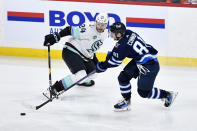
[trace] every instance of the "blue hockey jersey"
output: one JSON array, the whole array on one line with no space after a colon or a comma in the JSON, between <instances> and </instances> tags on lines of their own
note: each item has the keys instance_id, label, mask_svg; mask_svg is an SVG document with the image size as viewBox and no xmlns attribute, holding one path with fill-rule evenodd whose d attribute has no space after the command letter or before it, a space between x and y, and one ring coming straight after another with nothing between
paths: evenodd
<instances>
[{"instance_id":1,"label":"blue hockey jersey","mask_svg":"<svg viewBox=\"0 0 197 131\"><path fill-rule=\"evenodd\" d=\"M130 30L126 30L126 32L124 36L117 42L112 51L110 57L107 57L110 59L106 59L106 61L102 63L102 67L106 69L106 68L115 67L121 64L123 60L127 57L128 58L132 58L132 62L133 61L137 64L144 64L150 60L154 60L157 61L157 55L158 51L155 48L148 44L146 44L144 40L136 33Z\"/></svg>"}]
</instances>

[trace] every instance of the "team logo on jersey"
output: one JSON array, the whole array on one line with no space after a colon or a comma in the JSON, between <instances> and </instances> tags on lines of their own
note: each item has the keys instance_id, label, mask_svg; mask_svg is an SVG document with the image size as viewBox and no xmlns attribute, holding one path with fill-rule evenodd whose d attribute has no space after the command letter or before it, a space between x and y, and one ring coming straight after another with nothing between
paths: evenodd
<instances>
[{"instance_id":1,"label":"team logo on jersey","mask_svg":"<svg viewBox=\"0 0 197 131\"><path fill-rule=\"evenodd\" d=\"M96 34L94 37L93 35L93 39L96 39L97 38Z\"/></svg>"},{"instance_id":2,"label":"team logo on jersey","mask_svg":"<svg viewBox=\"0 0 197 131\"><path fill-rule=\"evenodd\" d=\"M88 52L91 53L92 53L99 49L99 47L104 43L100 40L96 41L92 44L91 49L87 49Z\"/></svg>"},{"instance_id":3,"label":"team logo on jersey","mask_svg":"<svg viewBox=\"0 0 197 131\"><path fill-rule=\"evenodd\" d=\"M120 44L117 42L115 46L117 49Z\"/></svg>"}]
</instances>

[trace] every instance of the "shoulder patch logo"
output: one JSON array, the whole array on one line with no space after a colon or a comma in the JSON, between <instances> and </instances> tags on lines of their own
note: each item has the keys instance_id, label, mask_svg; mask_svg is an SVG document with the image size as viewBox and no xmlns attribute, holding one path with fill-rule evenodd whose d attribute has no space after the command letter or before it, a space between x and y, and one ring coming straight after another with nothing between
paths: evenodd
<instances>
[{"instance_id":1,"label":"shoulder patch logo","mask_svg":"<svg viewBox=\"0 0 197 131\"><path fill-rule=\"evenodd\" d=\"M93 35L93 39L96 39L97 38L96 34L94 37Z\"/></svg>"},{"instance_id":2,"label":"shoulder patch logo","mask_svg":"<svg viewBox=\"0 0 197 131\"><path fill-rule=\"evenodd\" d=\"M117 42L115 46L117 49L120 44Z\"/></svg>"}]
</instances>

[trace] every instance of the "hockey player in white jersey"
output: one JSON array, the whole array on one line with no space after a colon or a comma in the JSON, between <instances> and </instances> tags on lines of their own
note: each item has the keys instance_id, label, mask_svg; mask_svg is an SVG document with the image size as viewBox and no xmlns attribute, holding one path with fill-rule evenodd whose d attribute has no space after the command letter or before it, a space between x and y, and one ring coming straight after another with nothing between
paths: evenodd
<instances>
[{"instance_id":1,"label":"hockey player in white jersey","mask_svg":"<svg viewBox=\"0 0 197 131\"><path fill-rule=\"evenodd\" d=\"M85 76L89 73L96 69L97 57L96 59L95 53L100 47L103 43L103 42L107 37L108 33L106 29L108 22L108 15L104 13L99 13L96 18L96 21L91 23L85 23L80 26L68 26L64 29L58 33L56 31L54 34L50 34L45 36L44 46L50 46L54 44L59 42L60 38L66 36L71 36L71 37L65 44L63 48L62 55L62 57L64 61L70 70L72 74L67 76L60 80L55 82L50 89L50 93L55 96L64 89L68 87L78 80ZM89 79L78 84L80 86L84 86L89 87L94 85L95 84L94 79L93 81L91 77Z\"/></svg>"}]
</instances>

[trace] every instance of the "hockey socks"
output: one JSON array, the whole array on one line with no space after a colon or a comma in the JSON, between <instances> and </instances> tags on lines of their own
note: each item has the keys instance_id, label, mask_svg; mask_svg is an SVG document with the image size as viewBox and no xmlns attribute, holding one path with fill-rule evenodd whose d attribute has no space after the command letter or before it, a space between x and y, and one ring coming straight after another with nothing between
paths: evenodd
<instances>
[{"instance_id":1,"label":"hockey socks","mask_svg":"<svg viewBox=\"0 0 197 131\"><path fill-rule=\"evenodd\" d=\"M59 92L69 87L76 81L77 81L76 76L72 75L69 75L65 77L59 81L55 81L57 82L50 88L53 90L55 89L54 93L55 91L58 92ZM86 82L86 81L82 83L80 83L77 85L83 86L87 86L88 87L93 85L96 83L92 80L88 81L90 82Z\"/></svg>"},{"instance_id":2,"label":"hockey socks","mask_svg":"<svg viewBox=\"0 0 197 131\"><path fill-rule=\"evenodd\" d=\"M65 77L61 80L59 82L61 86L61 88L65 89L72 85L74 82L72 81L74 81L72 77L70 76L72 75L69 75Z\"/></svg>"},{"instance_id":3,"label":"hockey socks","mask_svg":"<svg viewBox=\"0 0 197 131\"><path fill-rule=\"evenodd\" d=\"M50 96L46 93L44 93L42 94L48 98L51 98L53 96L57 97L59 93L60 92L69 87L73 84L73 81L70 75L67 76L61 80L60 81L56 81L55 84L54 84L49 88Z\"/></svg>"},{"instance_id":4,"label":"hockey socks","mask_svg":"<svg viewBox=\"0 0 197 131\"><path fill-rule=\"evenodd\" d=\"M152 93L150 93L148 98L153 99L160 99L164 101L164 106L166 107L170 107L174 101L176 97L178 94L178 92L175 92L167 91L157 88L153 88L151 92Z\"/></svg>"},{"instance_id":5,"label":"hockey socks","mask_svg":"<svg viewBox=\"0 0 197 131\"><path fill-rule=\"evenodd\" d=\"M167 96L167 94L168 92L164 90L157 88L153 88L151 92L149 94L148 98L153 99L160 99L168 97Z\"/></svg>"},{"instance_id":6,"label":"hockey socks","mask_svg":"<svg viewBox=\"0 0 197 131\"><path fill-rule=\"evenodd\" d=\"M129 100L131 97L131 84L130 83L128 84L119 84L120 88L121 94L124 98L124 99Z\"/></svg>"},{"instance_id":7,"label":"hockey socks","mask_svg":"<svg viewBox=\"0 0 197 131\"><path fill-rule=\"evenodd\" d=\"M57 82L53 85L52 86L51 88L57 90L55 91L59 92L67 88L73 84L73 81L70 75L67 76L61 80L59 81L55 81Z\"/></svg>"}]
</instances>

